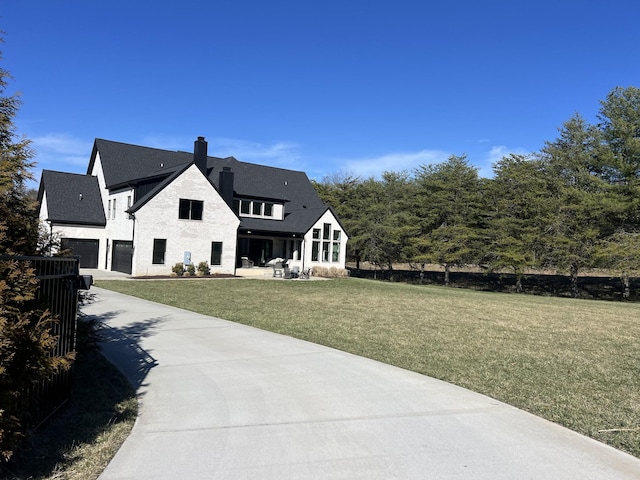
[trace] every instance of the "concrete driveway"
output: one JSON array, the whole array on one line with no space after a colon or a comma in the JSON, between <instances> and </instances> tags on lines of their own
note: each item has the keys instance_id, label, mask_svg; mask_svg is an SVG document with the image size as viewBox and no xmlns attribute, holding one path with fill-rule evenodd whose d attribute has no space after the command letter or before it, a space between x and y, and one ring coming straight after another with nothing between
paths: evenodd
<instances>
[{"instance_id":1,"label":"concrete driveway","mask_svg":"<svg viewBox=\"0 0 640 480\"><path fill-rule=\"evenodd\" d=\"M161 305L93 287L98 299L83 311L104 321L104 353L136 386L140 400L139 418L129 438L100 478L104 480L125 479L473 479L640 479L639 459L487 397L424 376L336 350L211 317Z\"/></svg>"}]
</instances>

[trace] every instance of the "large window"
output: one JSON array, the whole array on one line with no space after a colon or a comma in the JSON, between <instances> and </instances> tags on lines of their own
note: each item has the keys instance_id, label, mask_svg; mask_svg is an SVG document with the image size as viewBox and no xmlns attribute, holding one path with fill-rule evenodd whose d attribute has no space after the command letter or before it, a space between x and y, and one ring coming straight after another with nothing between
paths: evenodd
<instances>
[{"instance_id":1,"label":"large window","mask_svg":"<svg viewBox=\"0 0 640 480\"><path fill-rule=\"evenodd\" d=\"M322 256L322 260L323 262L327 262L330 261L329 256L330 242L323 242L322 249L323 247Z\"/></svg>"},{"instance_id":2,"label":"large window","mask_svg":"<svg viewBox=\"0 0 640 480\"><path fill-rule=\"evenodd\" d=\"M290 241L289 242L289 258L291 258L296 261L301 260L301 244L302 246L301 240L292 240Z\"/></svg>"},{"instance_id":3,"label":"large window","mask_svg":"<svg viewBox=\"0 0 640 480\"><path fill-rule=\"evenodd\" d=\"M223 243L221 242L212 242L211 247L211 258L210 265L221 265L222 261L222 247Z\"/></svg>"},{"instance_id":4,"label":"large window","mask_svg":"<svg viewBox=\"0 0 640 480\"><path fill-rule=\"evenodd\" d=\"M341 231L339 230L334 230L333 232L333 236L332 257L332 262L339 262L340 258L340 247Z\"/></svg>"},{"instance_id":5,"label":"large window","mask_svg":"<svg viewBox=\"0 0 640 480\"><path fill-rule=\"evenodd\" d=\"M179 204L179 218L182 219L198 220L202 220L203 210L203 201L195 200L184 199L180 199Z\"/></svg>"},{"instance_id":6,"label":"large window","mask_svg":"<svg viewBox=\"0 0 640 480\"><path fill-rule=\"evenodd\" d=\"M153 255L152 264L164 264L165 262L166 243L166 239L154 239L153 248Z\"/></svg>"},{"instance_id":7,"label":"large window","mask_svg":"<svg viewBox=\"0 0 640 480\"><path fill-rule=\"evenodd\" d=\"M330 237L331 228L331 224L329 223L324 223L323 228L323 239L327 239L327 241Z\"/></svg>"},{"instance_id":8,"label":"large window","mask_svg":"<svg viewBox=\"0 0 640 480\"><path fill-rule=\"evenodd\" d=\"M318 261L319 253L319 248L320 242L318 241L313 241L312 244L312 261Z\"/></svg>"}]
</instances>

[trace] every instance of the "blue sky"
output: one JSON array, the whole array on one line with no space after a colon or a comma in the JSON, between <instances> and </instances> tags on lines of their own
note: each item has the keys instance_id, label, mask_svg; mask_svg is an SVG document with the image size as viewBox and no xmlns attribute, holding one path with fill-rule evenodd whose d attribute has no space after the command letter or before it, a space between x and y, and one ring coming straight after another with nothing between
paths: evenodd
<instances>
[{"instance_id":1,"label":"blue sky","mask_svg":"<svg viewBox=\"0 0 640 480\"><path fill-rule=\"evenodd\" d=\"M301 170L316 180L340 172L366 177L443 161L451 154L466 155L482 176L491 176L491 164L505 154L534 152L557 137L558 128L576 112L595 124L601 100L616 86L640 86L640 63L638 59L640 4L635 0L584 1L568 0L521 2L514 0L479 1L375 0L287 0L181 1L0 0L0 29L5 31L2 65L14 77L6 93L21 92L23 104L16 121L17 131L32 140L38 164L35 175L44 169L85 173L94 137L173 150L191 151L197 135L207 137L210 156L236 156L239 160Z\"/></svg>"}]
</instances>

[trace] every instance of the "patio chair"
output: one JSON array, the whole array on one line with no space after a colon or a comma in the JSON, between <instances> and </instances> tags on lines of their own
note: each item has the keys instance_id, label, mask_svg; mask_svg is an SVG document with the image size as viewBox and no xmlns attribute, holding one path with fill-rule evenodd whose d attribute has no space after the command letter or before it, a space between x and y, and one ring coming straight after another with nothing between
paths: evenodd
<instances>
[{"instance_id":1,"label":"patio chair","mask_svg":"<svg viewBox=\"0 0 640 480\"><path fill-rule=\"evenodd\" d=\"M247 257L241 257L242 268L250 268L254 266L254 262L252 261Z\"/></svg>"},{"instance_id":2,"label":"patio chair","mask_svg":"<svg viewBox=\"0 0 640 480\"><path fill-rule=\"evenodd\" d=\"M285 265L283 262L277 262L273 264L273 277L278 277L282 278L284 273Z\"/></svg>"},{"instance_id":3,"label":"patio chair","mask_svg":"<svg viewBox=\"0 0 640 480\"><path fill-rule=\"evenodd\" d=\"M301 269L297 266L294 266L291 270L291 278L299 278L300 270Z\"/></svg>"}]
</instances>

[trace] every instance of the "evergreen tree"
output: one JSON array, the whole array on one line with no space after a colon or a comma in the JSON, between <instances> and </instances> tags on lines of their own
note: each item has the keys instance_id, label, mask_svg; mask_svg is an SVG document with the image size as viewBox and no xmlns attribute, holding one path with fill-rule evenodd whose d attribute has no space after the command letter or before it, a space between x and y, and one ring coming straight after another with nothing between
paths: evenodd
<instances>
[{"instance_id":1,"label":"evergreen tree","mask_svg":"<svg viewBox=\"0 0 640 480\"><path fill-rule=\"evenodd\" d=\"M30 147L30 141L26 139L17 139L13 122L21 102L17 95L5 96L5 91L9 75L5 70L0 69L0 232L4 232L0 237L0 254L19 254L26 255L35 253L38 236L38 220L36 210L36 204L28 193L26 186L27 180L32 179L31 170L34 166L32 159L34 154Z\"/></svg>"},{"instance_id":2,"label":"evergreen tree","mask_svg":"<svg viewBox=\"0 0 640 480\"><path fill-rule=\"evenodd\" d=\"M599 126L602 132L605 148L600 157L599 172L613 187L623 207L623 213L619 220L619 227L630 232L640 232L640 89L635 87L622 88L618 87L610 92L605 100L601 102L601 108L599 116L601 122Z\"/></svg>"},{"instance_id":3,"label":"evergreen tree","mask_svg":"<svg viewBox=\"0 0 640 480\"><path fill-rule=\"evenodd\" d=\"M621 230L602 240L597 247L595 257L597 266L609 269L615 272L619 275L622 286L622 299L628 300L631 293L631 285L630 281L631 277L640 275L640 233L631 233Z\"/></svg>"},{"instance_id":4,"label":"evergreen tree","mask_svg":"<svg viewBox=\"0 0 640 480\"><path fill-rule=\"evenodd\" d=\"M347 260L352 260L356 262L357 269L363 257L366 243L366 223L367 209L364 203L366 199L362 179L347 173L341 172L333 175L325 176L321 182L311 181L322 201L333 208L336 212L341 223L349 236L349 241L347 245Z\"/></svg>"},{"instance_id":5,"label":"evergreen tree","mask_svg":"<svg viewBox=\"0 0 640 480\"><path fill-rule=\"evenodd\" d=\"M52 335L52 324L56 321L50 313L39 308L35 300L38 283L34 270L27 262L11 259L0 261L0 359L0 461L8 459L19 440L25 436L31 400L28 396L29 388L61 369L69 368L73 355L57 357L51 355L57 339ZM38 219L34 202L26 190L25 183L31 176L30 170L34 165L32 161L33 153L26 138L17 139L13 122L21 101L16 95L6 96L5 91L9 74L0 68L0 255L30 255L35 253L38 240Z\"/></svg>"},{"instance_id":6,"label":"evergreen tree","mask_svg":"<svg viewBox=\"0 0 640 480\"><path fill-rule=\"evenodd\" d=\"M407 261L410 247L410 239L418 233L413 208L412 184L408 172L402 172L384 172L380 184L381 190L375 208L374 222L378 249L377 256L381 264L386 265L391 280L393 273L393 265Z\"/></svg>"},{"instance_id":7,"label":"evergreen tree","mask_svg":"<svg viewBox=\"0 0 640 480\"><path fill-rule=\"evenodd\" d=\"M543 265L553 267L563 271L568 271L571 279L571 295L575 298L578 294L578 278L580 271L592 265L596 246L601 239L613 232L615 226L612 222L618 205L611 196L608 184L597 175L600 168L601 144L601 134L598 129L587 124L581 116L575 115L560 128L560 137L553 142L548 142L541 152L547 179L546 199L550 207L542 220L545 228L545 234L541 239L546 253Z\"/></svg>"},{"instance_id":8,"label":"evergreen tree","mask_svg":"<svg viewBox=\"0 0 640 480\"><path fill-rule=\"evenodd\" d=\"M482 241L481 230L482 218L480 209L482 196L482 183L478 176L477 169L469 164L466 157L452 155L447 161L437 165L421 166L416 172L416 181L421 192L420 196L425 208L431 209L431 213L423 219L421 231L423 238L419 243L423 250L420 258L443 266L445 270L445 285L449 285L449 275L452 267L478 263Z\"/></svg>"},{"instance_id":9,"label":"evergreen tree","mask_svg":"<svg viewBox=\"0 0 640 480\"><path fill-rule=\"evenodd\" d=\"M526 269L535 267L541 253L539 247L541 238L543 234L539 220L548 214L544 213L547 207L545 188L546 183L540 161L523 156L513 154L503 158L494 165L494 178L488 182L485 205L488 216L488 222L486 234L488 241L485 247L485 258L492 270L507 268L514 273L516 280L516 292L522 292L522 279Z\"/></svg>"}]
</instances>

